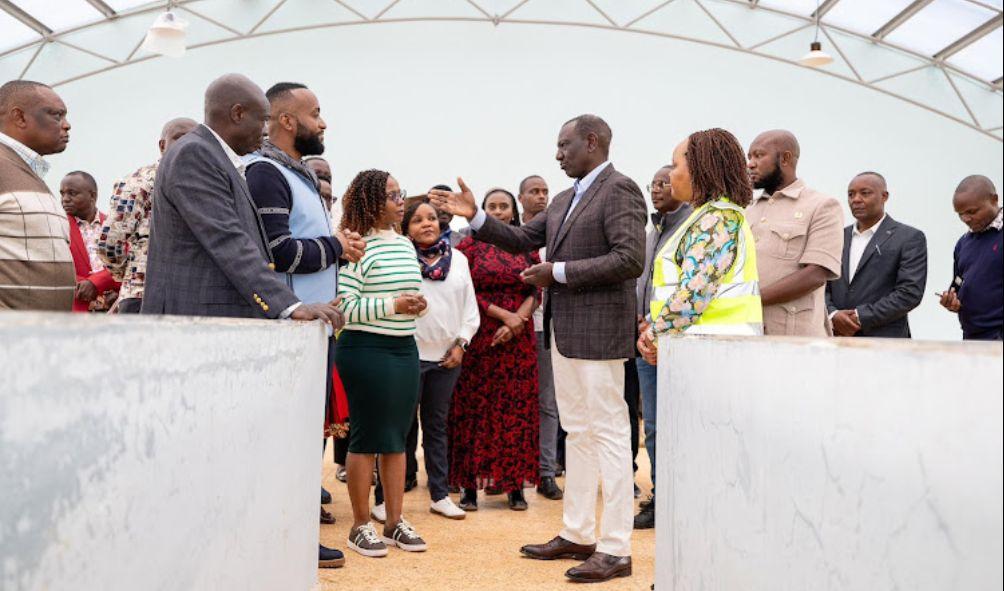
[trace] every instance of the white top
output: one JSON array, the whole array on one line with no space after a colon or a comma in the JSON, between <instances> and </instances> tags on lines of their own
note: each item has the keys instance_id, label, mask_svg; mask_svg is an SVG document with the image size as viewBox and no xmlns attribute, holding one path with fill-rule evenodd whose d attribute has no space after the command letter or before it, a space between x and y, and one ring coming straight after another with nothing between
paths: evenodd
<instances>
[{"instance_id":1,"label":"white top","mask_svg":"<svg viewBox=\"0 0 1004 591\"><path fill-rule=\"evenodd\" d=\"M244 177L246 165L242 158L209 126L203 124L204 127L209 130L219 143L224 151L227 157L242 177Z\"/></svg>"},{"instance_id":2,"label":"white top","mask_svg":"<svg viewBox=\"0 0 1004 591\"><path fill-rule=\"evenodd\" d=\"M854 277L859 263L865 252L866 247L886 217L884 214L879 221L869 228L863 231L859 231L856 223L852 225L852 233L848 256L849 256L848 267L848 284L852 281Z\"/></svg>"},{"instance_id":3,"label":"white top","mask_svg":"<svg viewBox=\"0 0 1004 591\"><path fill-rule=\"evenodd\" d=\"M428 304L427 313L418 319L415 336L419 352L419 356L422 361L439 362L459 337L470 343L480 325L480 315L467 258L459 251L453 248L450 270L445 280L439 281L423 278L421 290Z\"/></svg>"}]
</instances>

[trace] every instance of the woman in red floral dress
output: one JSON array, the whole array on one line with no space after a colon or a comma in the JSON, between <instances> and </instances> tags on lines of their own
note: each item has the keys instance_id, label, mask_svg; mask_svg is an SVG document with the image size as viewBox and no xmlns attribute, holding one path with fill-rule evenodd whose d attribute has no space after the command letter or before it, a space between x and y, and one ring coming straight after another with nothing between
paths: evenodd
<instances>
[{"instance_id":1,"label":"woman in red floral dress","mask_svg":"<svg viewBox=\"0 0 1004 591\"><path fill-rule=\"evenodd\" d=\"M449 421L450 447L449 479L451 484L463 488L460 508L469 511L477 511L477 490L485 486L508 492L510 509L524 510L528 507L522 492L525 485L535 486L539 478L539 422L537 356L534 330L528 323L539 300L536 289L520 280L520 272L540 261L537 254L511 254L491 245L466 238L456 247L468 257L481 317L481 325L469 346L452 402ZM487 214L505 223L519 225L515 197L504 189L492 189L481 204Z\"/></svg>"}]
</instances>

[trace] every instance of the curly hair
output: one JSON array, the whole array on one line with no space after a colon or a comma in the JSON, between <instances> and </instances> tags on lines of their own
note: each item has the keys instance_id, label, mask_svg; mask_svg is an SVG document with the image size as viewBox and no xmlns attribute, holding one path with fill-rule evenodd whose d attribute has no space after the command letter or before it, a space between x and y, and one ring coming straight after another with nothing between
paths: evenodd
<instances>
[{"instance_id":1,"label":"curly hair","mask_svg":"<svg viewBox=\"0 0 1004 591\"><path fill-rule=\"evenodd\" d=\"M346 191L342 201L343 215L340 226L344 230L349 230L364 235L372 229L383 212L387 198L387 180L390 174L384 170L370 169L358 173L355 177Z\"/></svg>"},{"instance_id":2,"label":"curly hair","mask_svg":"<svg viewBox=\"0 0 1004 591\"><path fill-rule=\"evenodd\" d=\"M752 196L752 187L748 172L746 159L742 148L735 136L728 131L720 128L715 128L692 133L688 139L686 158L690 172L693 191L693 206L698 207L709 201L725 197L740 207L745 207L750 203Z\"/></svg>"}]
</instances>

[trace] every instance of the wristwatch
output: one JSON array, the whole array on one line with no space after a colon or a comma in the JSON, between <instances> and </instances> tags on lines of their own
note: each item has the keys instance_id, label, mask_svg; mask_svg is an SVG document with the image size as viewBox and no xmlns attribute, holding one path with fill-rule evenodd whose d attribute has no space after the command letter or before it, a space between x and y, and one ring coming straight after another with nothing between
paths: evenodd
<instances>
[{"instance_id":1,"label":"wristwatch","mask_svg":"<svg viewBox=\"0 0 1004 591\"><path fill-rule=\"evenodd\" d=\"M458 346L465 352L466 352L468 348L468 341L462 338L457 338L454 343L454 346Z\"/></svg>"}]
</instances>

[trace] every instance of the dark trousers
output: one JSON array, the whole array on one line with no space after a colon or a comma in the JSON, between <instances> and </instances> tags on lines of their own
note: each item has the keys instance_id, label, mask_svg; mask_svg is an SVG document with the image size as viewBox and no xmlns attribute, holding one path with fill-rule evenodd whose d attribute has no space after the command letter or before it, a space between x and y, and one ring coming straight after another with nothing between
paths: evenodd
<instances>
[{"instance_id":1,"label":"dark trousers","mask_svg":"<svg viewBox=\"0 0 1004 591\"><path fill-rule=\"evenodd\" d=\"M640 437L639 420L640 388L635 360L634 358L625 361L625 374L624 397L628 407L631 435L632 458L636 460L640 445ZM565 450L566 432L559 427L557 437L557 461L560 466L565 466ZM636 473L638 468L636 461L633 461L633 469Z\"/></svg>"},{"instance_id":2,"label":"dark trousers","mask_svg":"<svg viewBox=\"0 0 1004 591\"><path fill-rule=\"evenodd\" d=\"M448 495L448 443L447 430L449 410L454 389L460 374L460 367L449 369L441 368L437 362L421 361L418 415L421 421L422 441L424 460L431 500L435 503ZM376 503L380 505L383 501L382 486L378 479L375 494Z\"/></svg>"},{"instance_id":3,"label":"dark trousers","mask_svg":"<svg viewBox=\"0 0 1004 591\"><path fill-rule=\"evenodd\" d=\"M349 443L348 433L345 438L334 438L334 463L338 464L342 466L346 466Z\"/></svg>"},{"instance_id":4,"label":"dark trousers","mask_svg":"<svg viewBox=\"0 0 1004 591\"><path fill-rule=\"evenodd\" d=\"M118 306L118 314L139 314L141 309L142 299L140 298L127 298L119 301Z\"/></svg>"}]
</instances>

